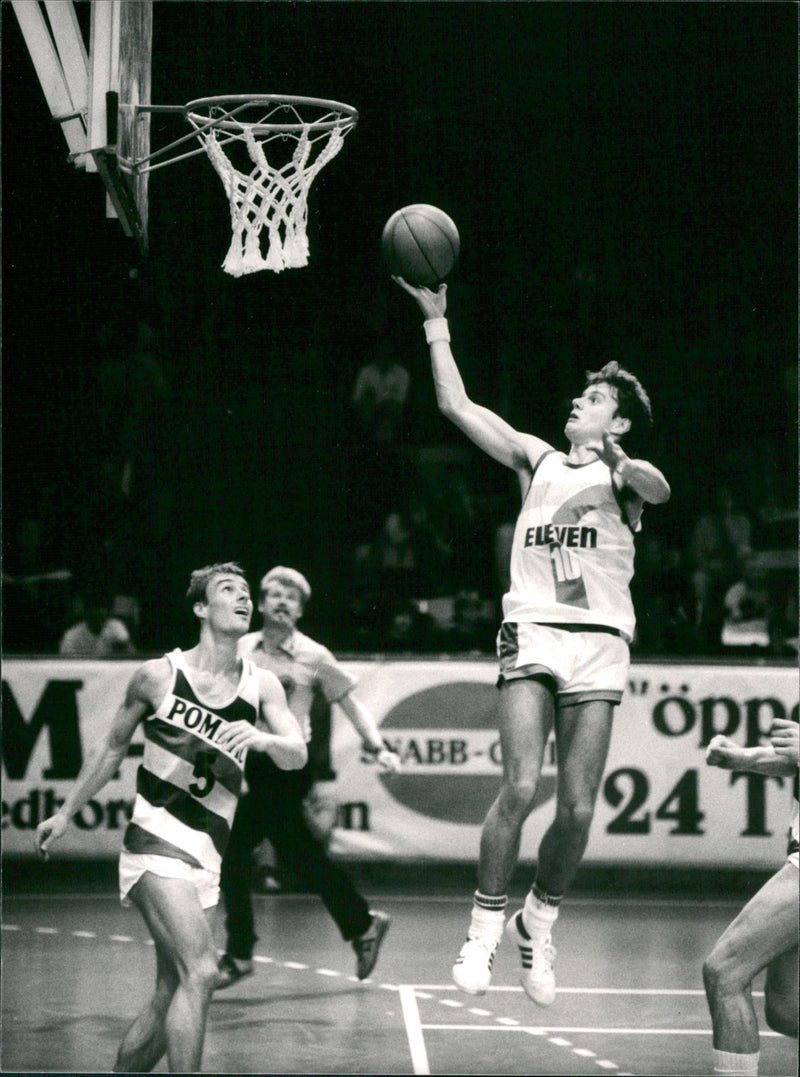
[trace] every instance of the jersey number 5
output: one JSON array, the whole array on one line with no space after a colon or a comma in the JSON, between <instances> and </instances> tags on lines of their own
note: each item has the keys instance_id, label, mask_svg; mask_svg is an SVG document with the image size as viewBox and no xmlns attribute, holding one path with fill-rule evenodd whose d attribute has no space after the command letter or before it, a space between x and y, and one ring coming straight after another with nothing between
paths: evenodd
<instances>
[{"instance_id":1,"label":"jersey number 5","mask_svg":"<svg viewBox=\"0 0 800 1077\"><path fill-rule=\"evenodd\" d=\"M196 798L202 798L208 795L216 783L216 778L213 772L212 767L217 755L216 751L201 751L196 754L193 776L199 780L189 785L189 790Z\"/></svg>"}]
</instances>

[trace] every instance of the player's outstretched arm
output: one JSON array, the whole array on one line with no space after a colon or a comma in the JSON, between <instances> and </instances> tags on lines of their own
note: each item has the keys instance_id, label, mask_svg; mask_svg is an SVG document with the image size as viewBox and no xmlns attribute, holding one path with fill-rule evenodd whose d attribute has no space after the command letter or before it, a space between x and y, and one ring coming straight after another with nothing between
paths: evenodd
<instances>
[{"instance_id":1,"label":"player's outstretched arm","mask_svg":"<svg viewBox=\"0 0 800 1077\"><path fill-rule=\"evenodd\" d=\"M442 283L436 293L423 286L412 286L400 277L394 276L395 282L416 299L425 319L426 338L429 344L436 397L440 411L465 433L476 445L499 462L518 471L531 467L550 446L540 439L521 433L492 411L473 402L468 396L449 344L449 333L445 317L447 298L447 285Z\"/></svg>"},{"instance_id":2,"label":"player's outstretched arm","mask_svg":"<svg viewBox=\"0 0 800 1077\"><path fill-rule=\"evenodd\" d=\"M48 859L50 845L64 834L73 815L101 790L117 771L125 757L134 731L147 712L155 708L166 690L169 676L169 666L166 659L157 659L146 663L135 672L128 685L124 701L115 714L105 740L88 755L74 786L60 810L54 815L40 823L35 834L35 850L44 859Z\"/></svg>"},{"instance_id":3,"label":"player's outstretched arm","mask_svg":"<svg viewBox=\"0 0 800 1077\"><path fill-rule=\"evenodd\" d=\"M395 772L401 769L401 762L398 754L385 745L380 734L379 728L372 714L351 692L337 702L362 738L364 750L373 756L383 771Z\"/></svg>"},{"instance_id":4,"label":"player's outstretched arm","mask_svg":"<svg viewBox=\"0 0 800 1077\"><path fill-rule=\"evenodd\" d=\"M285 770L301 769L307 761L307 747L297 720L289 710L284 689L277 677L269 671L258 669L259 683L260 709L258 724L254 725L244 720L231 723L219 739L220 745L231 751L247 748L269 754L278 767Z\"/></svg>"},{"instance_id":5,"label":"player's outstretched arm","mask_svg":"<svg viewBox=\"0 0 800 1077\"><path fill-rule=\"evenodd\" d=\"M735 771L748 771L769 776L785 776L794 774L797 767L797 756L793 759L776 751L772 744L747 748L740 746L726 736L720 734L711 739L706 752L706 764L724 769Z\"/></svg>"}]
</instances>

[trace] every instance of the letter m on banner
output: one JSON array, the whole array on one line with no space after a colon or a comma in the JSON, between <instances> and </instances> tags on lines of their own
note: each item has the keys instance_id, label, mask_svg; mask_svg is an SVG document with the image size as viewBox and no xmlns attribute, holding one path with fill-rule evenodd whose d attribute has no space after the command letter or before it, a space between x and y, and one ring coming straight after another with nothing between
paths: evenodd
<instances>
[{"instance_id":1,"label":"letter m on banner","mask_svg":"<svg viewBox=\"0 0 800 1077\"><path fill-rule=\"evenodd\" d=\"M43 777L51 780L76 778L82 765L82 755L77 698L77 693L84 684L79 680L60 680L48 682L29 719L25 719L9 684L4 680L2 684L3 736L3 762L9 780L25 779L29 762L43 727L47 727L49 740L51 767L43 772Z\"/></svg>"}]
</instances>

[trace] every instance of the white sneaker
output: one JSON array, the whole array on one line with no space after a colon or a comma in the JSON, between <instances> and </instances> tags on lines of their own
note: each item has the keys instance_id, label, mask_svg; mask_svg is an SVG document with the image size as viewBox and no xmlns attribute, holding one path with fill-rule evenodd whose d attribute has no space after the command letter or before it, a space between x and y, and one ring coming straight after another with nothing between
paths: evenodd
<instances>
[{"instance_id":1,"label":"white sneaker","mask_svg":"<svg viewBox=\"0 0 800 1077\"><path fill-rule=\"evenodd\" d=\"M468 937L460 952L452 971L452 978L456 986L463 992L470 995L481 995L485 993L490 984L494 957L499 941L482 935L480 936Z\"/></svg>"},{"instance_id":2,"label":"white sneaker","mask_svg":"<svg viewBox=\"0 0 800 1077\"><path fill-rule=\"evenodd\" d=\"M518 947L522 962L520 982L529 998L538 1005L545 1007L553 1003L556 996L556 987L553 966L556 955L556 951L549 934L542 944L535 943L528 934L522 920L522 910L510 919L505 929L507 935Z\"/></svg>"}]
</instances>

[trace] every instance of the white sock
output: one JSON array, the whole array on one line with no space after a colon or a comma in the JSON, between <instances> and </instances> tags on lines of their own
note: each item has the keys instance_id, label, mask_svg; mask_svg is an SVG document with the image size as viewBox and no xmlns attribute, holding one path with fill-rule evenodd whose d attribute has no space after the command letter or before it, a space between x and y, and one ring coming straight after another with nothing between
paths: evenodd
<instances>
[{"instance_id":1,"label":"white sock","mask_svg":"<svg viewBox=\"0 0 800 1077\"><path fill-rule=\"evenodd\" d=\"M713 1049L714 1073L731 1077L757 1077L760 1053L748 1054L740 1054Z\"/></svg>"},{"instance_id":2,"label":"white sock","mask_svg":"<svg viewBox=\"0 0 800 1077\"><path fill-rule=\"evenodd\" d=\"M505 907L490 909L482 907L478 904L473 903L470 927L468 937L479 936L487 937L499 943L502 937L505 920Z\"/></svg>"},{"instance_id":3,"label":"white sock","mask_svg":"<svg viewBox=\"0 0 800 1077\"><path fill-rule=\"evenodd\" d=\"M558 916L559 910L558 906L546 904L538 899L529 890L522 912L523 925L533 941L541 945L546 941Z\"/></svg>"}]
</instances>

